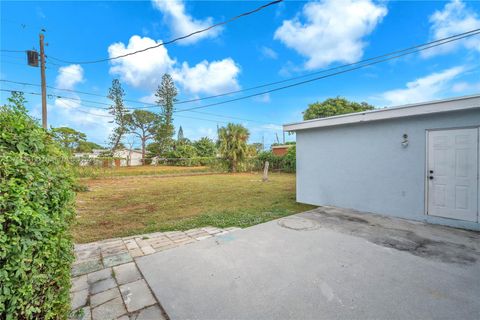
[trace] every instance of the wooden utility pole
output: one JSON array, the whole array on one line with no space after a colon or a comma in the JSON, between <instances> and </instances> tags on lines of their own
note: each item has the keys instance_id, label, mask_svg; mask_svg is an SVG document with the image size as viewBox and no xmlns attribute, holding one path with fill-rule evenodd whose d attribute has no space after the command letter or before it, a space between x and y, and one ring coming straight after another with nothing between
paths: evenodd
<instances>
[{"instance_id":1,"label":"wooden utility pole","mask_svg":"<svg viewBox=\"0 0 480 320\"><path fill-rule=\"evenodd\" d=\"M40 62L41 78L41 82L42 104L42 125L44 129L47 129L47 111L46 86L45 67L45 63L44 42L44 37L43 33L40 33Z\"/></svg>"}]
</instances>

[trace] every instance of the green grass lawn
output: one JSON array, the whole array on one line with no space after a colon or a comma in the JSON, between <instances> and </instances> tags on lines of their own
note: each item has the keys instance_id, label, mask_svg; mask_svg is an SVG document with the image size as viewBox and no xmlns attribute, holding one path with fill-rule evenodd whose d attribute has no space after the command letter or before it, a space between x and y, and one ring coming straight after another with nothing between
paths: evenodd
<instances>
[{"instance_id":1,"label":"green grass lawn","mask_svg":"<svg viewBox=\"0 0 480 320\"><path fill-rule=\"evenodd\" d=\"M183 230L205 226L227 227L232 226L245 227L314 208L312 206L296 203L295 198L295 174L271 173L269 182L262 182L260 174L246 174L216 174L204 176L150 177L131 177L120 179L107 178L84 180L82 183L87 185L90 191L77 193L77 218L74 227L74 235L76 243L81 243L116 237L160 231L175 230Z\"/></svg>"}]
</instances>

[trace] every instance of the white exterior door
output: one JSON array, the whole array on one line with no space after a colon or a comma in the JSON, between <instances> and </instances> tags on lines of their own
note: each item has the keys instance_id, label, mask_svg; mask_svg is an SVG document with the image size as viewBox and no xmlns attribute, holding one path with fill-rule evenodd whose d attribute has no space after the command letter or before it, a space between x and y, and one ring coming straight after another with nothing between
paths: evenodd
<instances>
[{"instance_id":1,"label":"white exterior door","mask_svg":"<svg viewBox=\"0 0 480 320\"><path fill-rule=\"evenodd\" d=\"M478 220L478 174L479 158L478 152L479 128L473 128L471 129L463 129L432 131L428 132L428 164L427 168L428 190L428 214L434 216L477 222Z\"/></svg>"}]
</instances>

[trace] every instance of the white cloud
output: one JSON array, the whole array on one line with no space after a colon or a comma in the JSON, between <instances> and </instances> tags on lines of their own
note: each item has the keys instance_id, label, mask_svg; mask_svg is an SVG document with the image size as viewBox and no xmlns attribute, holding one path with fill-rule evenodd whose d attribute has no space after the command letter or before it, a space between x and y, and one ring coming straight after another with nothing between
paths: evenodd
<instances>
[{"instance_id":1,"label":"white cloud","mask_svg":"<svg viewBox=\"0 0 480 320\"><path fill-rule=\"evenodd\" d=\"M172 30L173 35L176 37L184 36L198 30L206 28L213 24L213 19L210 17L200 20L194 18L186 12L186 10L184 2L179 0L152 0L153 6L163 13L165 22ZM178 44L189 44L194 43L204 38L214 38L221 32L221 28L215 28L210 30L184 39L179 41Z\"/></svg>"},{"instance_id":2,"label":"white cloud","mask_svg":"<svg viewBox=\"0 0 480 320\"><path fill-rule=\"evenodd\" d=\"M193 94L215 94L226 91L235 90L240 88L237 78L240 72L240 68L233 59L227 58L222 60L209 62L205 60L192 67L185 61L180 66L176 59L170 57L166 47L162 46L147 51L111 61L112 65L110 69L112 75L119 76L121 80L132 86L142 88L149 90L154 90L161 82L161 78L164 73L170 73L176 82L187 92ZM131 37L127 46L122 43L115 43L109 46L108 51L110 57L116 56L153 46L158 43L151 38L135 35Z\"/></svg>"},{"instance_id":3,"label":"white cloud","mask_svg":"<svg viewBox=\"0 0 480 320\"><path fill-rule=\"evenodd\" d=\"M56 117L60 118L64 122L66 121L69 125L78 126L82 126L94 124L100 124L112 120L107 110L98 108L90 108L82 106L82 102L80 97L75 94L71 94L68 96L76 100L57 98L54 100L54 104L49 108L51 111L55 112Z\"/></svg>"},{"instance_id":4,"label":"white cloud","mask_svg":"<svg viewBox=\"0 0 480 320\"><path fill-rule=\"evenodd\" d=\"M192 130L186 129L187 132L188 130L188 137L192 139L193 140L197 140L203 137L207 137L213 140L217 139L217 131L214 124L213 123L213 128L211 127L201 127L196 130Z\"/></svg>"},{"instance_id":5,"label":"white cloud","mask_svg":"<svg viewBox=\"0 0 480 320\"><path fill-rule=\"evenodd\" d=\"M419 102L441 98L442 94L451 89L451 81L458 77L458 76L466 70L463 66L457 66L440 72L434 73L407 83L405 88L392 90L382 93L382 98L392 105L396 105Z\"/></svg>"},{"instance_id":6,"label":"white cloud","mask_svg":"<svg viewBox=\"0 0 480 320\"><path fill-rule=\"evenodd\" d=\"M71 92L68 96L72 99L55 98L53 104L48 104L49 116L49 121L55 126L68 126L80 131L88 133L88 139L94 139L98 141L105 139L108 135L112 128L111 120L107 110L89 108L82 106L81 97ZM76 85L84 81L84 69L79 65L69 65L58 69L58 73L56 79L56 86L65 89L74 89Z\"/></svg>"},{"instance_id":7,"label":"white cloud","mask_svg":"<svg viewBox=\"0 0 480 320\"><path fill-rule=\"evenodd\" d=\"M274 37L307 58L304 68L313 69L324 67L334 62L353 63L362 57L365 45L363 38L371 33L387 13L386 7L381 4L376 4L369 0L323 0L316 2L310 2L304 5L301 14L290 20L284 20L281 26L276 30Z\"/></svg>"},{"instance_id":8,"label":"white cloud","mask_svg":"<svg viewBox=\"0 0 480 320\"><path fill-rule=\"evenodd\" d=\"M122 81L136 87L144 87L153 88L159 84L163 74L171 71L176 61L169 56L166 46L161 46L157 48L148 50L147 51L111 61L110 73L114 75L119 75ZM127 46L120 42L112 44L108 47L109 57L122 55L150 47L154 46L158 43L151 38L135 35L131 37Z\"/></svg>"},{"instance_id":9,"label":"white cloud","mask_svg":"<svg viewBox=\"0 0 480 320\"><path fill-rule=\"evenodd\" d=\"M469 93L480 92L480 82L469 83L469 82L462 81L462 82L455 83L452 87L452 91L456 93L463 93L461 94Z\"/></svg>"},{"instance_id":10,"label":"white cloud","mask_svg":"<svg viewBox=\"0 0 480 320\"><path fill-rule=\"evenodd\" d=\"M265 93L265 94L258 96L257 96L253 99L258 102L266 103L270 103L271 101L271 97L269 93Z\"/></svg>"},{"instance_id":11,"label":"white cloud","mask_svg":"<svg viewBox=\"0 0 480 320\"><path fill-rule=\"evenodd\" d=\"M65 66L59 68L58 74L56 78L56 86L63 89L72 89L75 85L84 81L84 70L80 65L76 64Z\"/></svg>"},{"instance_id":12,"label":"white cloud","mask_svg":"<svg viewBox=\"0 0 480 320\"><path fill-rule=\"evenodd\" d=\"M261 52L264 57L272 59L277 59L278 57L278 56L277 52L270 48L265 46L262 46L260 49Z\"/></svg>"},{"instance_id":13,"label":"white cloud","mask_svg":"<svg viewBox=\"0 0 480 320\"><path fill-rule=\"evenodd\" d=\"M152 92L152 93L146 96L141 97L139 100L140 101L147 104L151 104L155 103L158 98L156 97L154 92Z\"/></svg>"},{"instance_id":14,"label":"white cloud","mask_svg":"<svg viewBox=\"0 0 480 320\"><path fill-rule=\"evenodd\" d=\"M281 125L271 124L266 124L261 126L261 129L275 131L283 131L283 127Z\"/></svg>"},{"instance_id":15,"label":"white cloud","mask_svg":"<svg viewBox=\"0 0 480 320\"><path fill-rule=\"evenodd\" d=\"M445 5L442 11L435 11L429 18L431 25L430 31L432 40L435 40L466 32L471 30L480 28L480 18L478 14L469 8L460 0L454 0ZM480 40L477 35L468 38L433 48L422 52L422 56L427 57L450 52L461 46L480 52Z\"/></svg>"},{"instance_id":16,"label":"white cloud","mask_svg":"<svg viewBox=\"0 0 480 320\"><path fill-rule=\"evenodd\" d=\"M218 61L209 62L205 60L190 68L187 62L183 63L181 68L177 69L172 76L187 91L194 94L204 93L209 94L217 94L228 91L238 90L240 87L237 81L237 77L240 72L239 66L230 58L228 58Z\"/></svg>"}]
</instances>

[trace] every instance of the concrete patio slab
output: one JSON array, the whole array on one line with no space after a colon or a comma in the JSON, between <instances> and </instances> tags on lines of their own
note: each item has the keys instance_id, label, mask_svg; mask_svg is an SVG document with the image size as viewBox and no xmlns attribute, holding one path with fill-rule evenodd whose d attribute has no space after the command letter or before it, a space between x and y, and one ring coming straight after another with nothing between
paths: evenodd
<instances>
[{"instance_id":1,"label":"concrete patio slab","mask_svg":"<svg viewBox=\"0 0 480 320\"><path fill-rule=\"evenodd\" d=\"M477 233L345 210L324 207L315 210L222 235L184 246L134 259L155 296L171 319L372 319L480 319L480 235ZM205 229L209 234L217 230Z\"/></svg>"},{"instance_id":2,"label":"concrete patio slab","mask_svg":"<svg viewBox=\"0 0 480 320\"><path fill-rule=\"evenodd\" d=\"M206 235L213 237L203 228L189 230L185 232L180 231L170 232L158 232L117 239L108 239L92 243L75 245L75 254L76 260L72 269L72 285L70 290L72 311L69 319L82 320L102 320L106 319L127 320L131 319L158 320L167 319L161 307L155 299L132 258L170 249L199 241L198 235ZM209 228L209 230L217 234L223 234L234 231L240 228L229 228L225 229ZM170 240L169 235L179 241Z\"/></svg>"}]
</instances>

